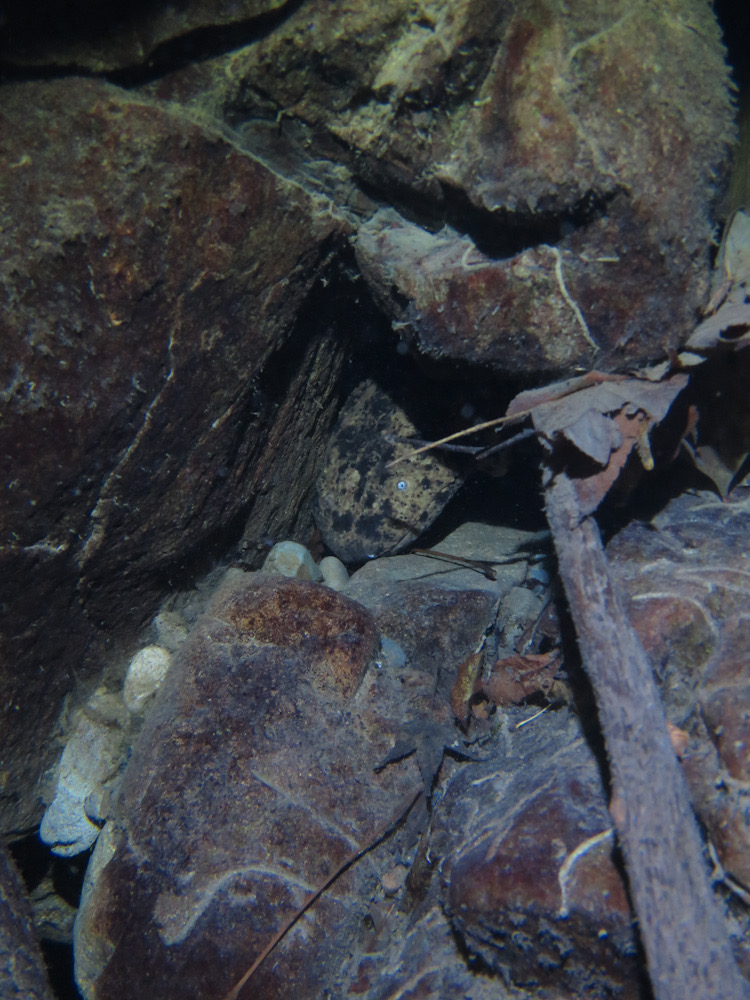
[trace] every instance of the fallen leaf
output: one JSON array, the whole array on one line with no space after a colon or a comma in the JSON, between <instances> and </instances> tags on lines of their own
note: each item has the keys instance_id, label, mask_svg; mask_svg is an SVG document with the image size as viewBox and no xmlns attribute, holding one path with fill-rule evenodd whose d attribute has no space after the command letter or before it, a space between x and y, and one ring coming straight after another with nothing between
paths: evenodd
<instances>
[{"instance_id":1,"label":"fallen leaf","mask_svg":"<svg viewBox=\"0 0 750 1000\"><path fill-rule=\"evenodd\" d=\"M731 490L736 472L742 464L742 459L734 469L724 461L718 451L712 445L703 445L692 448L688 443L688 449L694 464L698 470L710 479L715 486L722 499L726 500Z\"/></svg>"},{"instance_id":2,"label":"fallen leaf","mask_svg":"<svg viewBox=\"0 0 750 1000\"><path fill-rule=\"evenodd\" d=\"M747 475L750 450L750 398L746 390L750 377L750 349L731 353L719 352L708 358L692 379L691 392L694 403L691 424L684 437L685 449L698 470L712 481L722 499L726 499L731 492Z\"/></svg>"},{"instance_id":3,"label":"fallen leaf","mask_svg":"<svg viewBox=\"0 0 750 1000\"><path fill-rule=\"evenodd\" d=\"M455 680L451 690L451 706L454 716L463 727L467 722L470 712L469 702L475 692L477 681L481 671L483 656L482 648L469 655L459 666Z\"/></svg>"},{"instance_id":4,"label":"fallen leaf","mask_svg":"<svg viewBox=\"0 0 750 1000\"><path fill-rule=\"evenodd\" d=\"M715 267L714 291L706 311L707 317L698 326L687 342L688 347L700 350L706 350L722 344L730 344L735 348L746 345L750 339L750 214L738 209L728 222Z\"/></svg>"},{"instance_id":5,"label":"fallen leaf","mask_svg":"<svg viewBox=\"0 0 750 1000\"><path fill-rule=\"evenodd\" d=\"M595 510L616 480L635 446L645 469L653 467L647 436L653 427L664 418L676 396L687 385L688 375L677 373L659 382L633 377L604 375L589 372L590 378L576 379L521 394L511 403L508 412L529 409L536 433L552 452L564 441L600 467L598 472L571 479L578 493L581 511L585 516Z\"/></svg>"},{"instance_id":6,"label":"fallen leaf","mask_svg":"<svg viewBox=\"0 0 750 1000\"><path fill-rule=\"evenodd\" d=\"M688 733L667 720L666 725L669 737L676 755L678 759L682 759L685 750L689 739Z\"/></svg>"},{"instance_id":7,"label":"fallen leaf","mask_svg":"<svg viewBox=\"0 0 750 1000\"><path fill-rule=\"evenodd\" d=\"M489 678L484 683L481 690L488 699L498 705L516 704L533 695L546 692L554 679L559 666L559 652L555 650L544 654L515 654L497 661Z\"/></svg>"},{"instance_id":8,"label":"fallen leaf","mask_svg":"<svg viewBox=\"0 0 750 1000\"><path fill-rule=\"evenodd\" d=\"M750 338L750 303L743 301L732 301L728 299L714 314L701 322L687 341L686 346L693 349L705 350L723 344L730 344L735 347L746 346Z\"/></svg>"}]
</instances>

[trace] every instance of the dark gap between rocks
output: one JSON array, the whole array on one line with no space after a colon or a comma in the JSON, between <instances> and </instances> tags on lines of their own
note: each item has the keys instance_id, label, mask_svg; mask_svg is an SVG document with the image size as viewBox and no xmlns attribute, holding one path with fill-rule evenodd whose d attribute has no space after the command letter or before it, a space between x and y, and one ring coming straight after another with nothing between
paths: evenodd
<instances>
[{"instance_id":1,"label":"dark gap between rocks","mask_svg":"<svg viewBox=\"0 0 750 1000\"><path fill-rule=\"evenodd\" d=\"M246 20L222 25L199 27L157 45L146 57L145 61L122 69L98 73L84 66L21 65L0 59L0 75L6 82L78 76L102 77L124 88L140 87L176 70L214 58L261 40L270 34L303 4L305 0L290 0L279 8ZM5 16L4 33L13 39L17 51L33 44L38 60L43 61L45 44L59 47L61 41L89 40L93 46L104 36L136 29L138 17L155 5L148 0L135 0L131 3L120 2L110 5L71 0L38 0L30 4L9 6L2 12ZM165 8L174 6L163 2Z\"/></svg>"},{"instance_id":2,"label":"dark gap between rocks","mask_svg":"<svg viewBox=\"0 0 750 1000\"><path fill-rule=\"evenodd\" d=\"M40 841L35 831L8 844L8 850L29 894L33 898L35 891L53 891L58 900L72 907L78 907L90 851L71 858L62 858L54 855L48 847ZM82 1000L74 979L72 944L46 934L44 926L37 925L36 929L51 988L57 1000ZM50 889L46 890L42 884L47 879Z\"/></svg>"},{"instance_id":3,"label":"dark gap between rocks","mask_svg":"<svg viewBox=\"0 0 750 1000\"><path fill-rule=\"evenodd\" d=\"M511 210L500 208L491 211L471 203L464 192L442 185L440 199L429 196L391 178L369 178L360 174L357 179L361 192L369 199L383 207L392 207L407 220L435 234L446 226L471 239L479 251L491 259L500 260L513 257L525 250L541 245L555 245L578 230L605 216L612 201L624 192L618 191L604 193L591 190L568 206L541 205L535 210Z\"/></svg>"}]
</instances>

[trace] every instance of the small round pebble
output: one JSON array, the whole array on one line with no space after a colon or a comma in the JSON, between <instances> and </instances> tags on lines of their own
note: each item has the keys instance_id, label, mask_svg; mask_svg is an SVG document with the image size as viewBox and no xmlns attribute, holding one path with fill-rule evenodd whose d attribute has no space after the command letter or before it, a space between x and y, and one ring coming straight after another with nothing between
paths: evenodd
<instances>
[{"instance_id":1,"label":"small round pebble","mask_svg":"<svg viewBox=\"0 0 750 1000\"><path fill-rule=\"evenodd\" d=\"M128 709L134 715L141 714L162 683L171 661L171 655L166 648L159 646L148 646L135 653L129 664L123 687L123 698Z\"/></svg>"},{"instance_id":2,"label":"small round pebble","mask_svg":"<svg viewBox=\"0 0 750 1000\"><path fill-rule=\"evenodd\" d=\"M178 612L162 608L153 621L153 628L159 644L172 652L176 651L184 642L187 636L188 625L184 617Z\"/></svg>"},{"instance_id":3,"label":"small round pebble","mask_svg":"<svg viewBox=\"0 0 750 1000\"><path fill-rule=\"evenodd\" d=\"M409 871L408 867L404 865L398 865L383 874L381 881L381 886L386 897L387 898L394 896L403 886Z\"/></svg>"},{"instance_id":4,"label":"small round pebble","mask_svg":"<svg viewBox=\"0 0 750 1000\"><path fill-rule=\"evenodd\" d=\"M274 545L263 564L262 572L277 573L286 577L302 580L321 580L321 573L308 550L301 544L291 541L284 541Z\"/></svg>"},{"instance_id":5,"label":"small round pebble","mask_svg":"<svg viewBox=\"0 0 750 1000\"><path fill-rule=\"evenodd\" d=\"M322 574L323 581L327 586L336 591L340 591L345 588L349 580L349 574L343 563L337 558L333 556L327 556L322 559L319 565L320 570Z\"/></svg>"}]
</instances>

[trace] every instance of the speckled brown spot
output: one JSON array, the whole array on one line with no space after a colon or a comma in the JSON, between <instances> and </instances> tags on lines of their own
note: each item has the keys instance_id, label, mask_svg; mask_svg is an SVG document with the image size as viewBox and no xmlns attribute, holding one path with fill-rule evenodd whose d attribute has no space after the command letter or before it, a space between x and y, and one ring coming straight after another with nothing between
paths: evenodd
<instances>
[{"instance_id":1,"label":"speckled brown spot","mask_svg":"<svg viewBox=\"0 0 750 1000\"><path fill-rule=\"evenodd\" d=\"M412 542L434 521L464 481L461 475L444 460L433 452L425 453L391 468L388 463L414 449L405 440L419 435L417 429L403 410L373 381L367 379L354 390L341 412L332 436L317 485L316 521L327 546L345 562L360 562L368 558L395 553Z\"/></svg>"},{"instance_id":2,"label":"speckled brown spot","mask_svg":"<svg viewBox=\"0 0 750 1000\"><path fill-rule=\"evenodd\" d=\"M215 600L212 611L213 616L234 627L243 645L260 646L282 646L288 650L304 653L303 662L314 676L309 679L315 684L331 684L343 698L350 698L356 690L369 663L379 647L379 634L371 616L361 605L321 585L297 580L280 581L275 577L269 577L267 581L259 577L251 590L243 582L221 591Z\"/></svg>"}]
</instances>

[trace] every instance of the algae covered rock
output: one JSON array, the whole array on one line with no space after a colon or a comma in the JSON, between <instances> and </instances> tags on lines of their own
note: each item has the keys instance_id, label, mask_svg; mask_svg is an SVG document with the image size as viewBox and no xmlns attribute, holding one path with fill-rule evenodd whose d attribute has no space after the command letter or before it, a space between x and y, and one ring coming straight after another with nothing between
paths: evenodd
<instances>
[{"instance_id":1,"label":"algae covered rock","mask_svg":"<svg viewBox=\"0 0 750 1000\"><path fill-rule=\"evenodd\" d=\"M414 541L436 518L463 483L463 477L456 466L434 452L424 453L392 469L390 464L415 450L408 440L418 433L407 412L371 379L356 387L347 400L333 429L316 485L315 520L326 545L344 562L355 563L398 551Z\"/></svg>"},{"instance_id":2,"label":"algae covered rock","mask_svg":"<svg viewBox=\"0 0 750 1000\"><path fill-rule=\"evenodd\" d=\"M328 185L331 198L363 217L356 244L358 262L373 295L416 354L439 360L461 360L503 374L561 375L581 366L613 370L642 362L684 343L707 296L711 246L727 181L733 110L720 30L710 5L701 0L671 0L667 4L549 0L433 0L415 5L405 0L335 9L323 0L314 0L295 11L262 41L160 81L154 92L228 117L249 144L268 144L269 124L282 119L286 141L273 144L276 155L325 186L331 160L350 174L350 184ZM356 182L378 201L363 210L352 192ZM312 149L322 158L299 166L300 151Z\"/></svg>"},{"instance_id":3,"label":"algae covered rock","mask_svg":"<svg viewBox=\"0 0 750 1000\"><path fill-rule=\"evenodd\" d=\"M10 830L39 821L38 778L57 749L50 737L75 673L84 683L100 668L95 659L116 632L135 635L165 590L164 566L180 562L255 501L257 532L290 532L314 477L315 455L326 435L325 407L338 363L330 339L297 348L285 406L272 406L260 380L263 366L284 343L328 251L319 244L341 228L339 221L317 217L316 201L231 142L214 126L165 103L151 101L94 78L3 84L0 106L0 216L0 286L5 303L0 320L0 375L4 388L0 468L6 488L0 518L0 596L5 608L0 672L3 684L0 825Z\"/></svg>"},{"instance_id":4,"label":"algae covered rock","mask_svg":"<svg viewBox=\"0 0 750 1000\"><path fill-rule=\"evenodd\" d=\"M380 638L368 611L324 586L255 574L222 589L170 670L132 753L116 812L93 856L98 875L87 888L76 926L76 975L84 996L101 1000L129 995L210 999L224 997L282 925L329 874L389 818L400 801L419 787L414 764L375 773L373 768L391 747L403 709L400 684L392 688L374 662ZM374 869L368 855L322 899L257 972L252 985L263 997L315 996L336 973L341 954L357 939L366 911Z\"/></svg>"}]
</instances>

